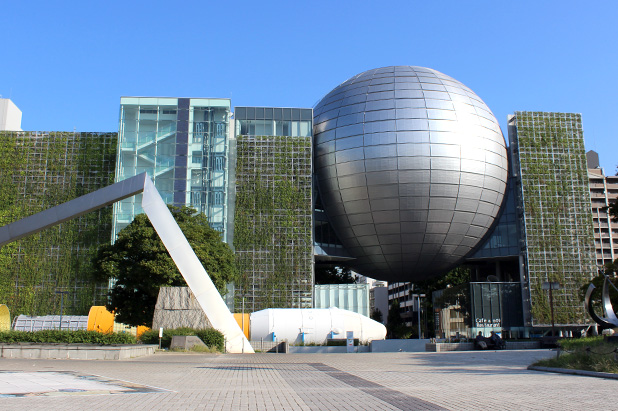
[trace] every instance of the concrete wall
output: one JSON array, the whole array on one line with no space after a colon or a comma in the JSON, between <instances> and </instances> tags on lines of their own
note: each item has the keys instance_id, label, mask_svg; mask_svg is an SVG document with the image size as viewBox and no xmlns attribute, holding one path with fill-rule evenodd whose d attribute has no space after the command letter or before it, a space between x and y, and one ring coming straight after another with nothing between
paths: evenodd
<instances>
[{"instance_id":1,"label":"concrete wall","mask_svg":"<svg viewBox=\"0 0 618 411\"><path fill-rule=\"evenodd\" d=\"M431 340L427 339L389 339L385 340L374 340L371 344L371 352L425 352L425 345Z\"/></svg>"},{"instance_id":2,"label":"concrete wall","mask_svg":"<svg viewBox=\"0 0 618 411\"><path fill-rule=\"evenodd\" d=\"M340 353L347 353L347 346L289 346L289 353L300 354L307 354ZM360 353L370 352L370 346L355 346L355 352Z\"/></svg>"},{"instance_id":3,"label":"concrete wall","mask_svg":"<svg viewBox=\"0 0 618 411\"><path fill-rule=\"evenodd\" d=\"M148 345L144 344L116 346L97 346L85 344L33 344L23 343L21 344L0 344L0 358L29 359L76 359L99 360L117 360L133 358L152 355L157 347L156 345Z\"/></svg>"},{"instance_id":4,"label":"concrete wall","mask_svg":"<svg viewBox=\"0 0 618 411\"><path fill-rule=\"evenodd\" d=\"M468 342L464 343L426 343L426 351L429 352L462 351L475 350L474 343L472 342ZM506 350L537 349L541 348L540 341L514 341L516 342L506 341Z\"/></svg>"}]
</instances>

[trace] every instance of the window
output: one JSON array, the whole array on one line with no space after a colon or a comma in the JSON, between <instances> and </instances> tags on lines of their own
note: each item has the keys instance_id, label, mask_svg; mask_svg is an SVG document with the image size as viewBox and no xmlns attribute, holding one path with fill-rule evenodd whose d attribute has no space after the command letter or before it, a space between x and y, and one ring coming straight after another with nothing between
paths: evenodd
<instances>
[{"instance_id":1,"label":"window","mask_svg":"<svg viewBox=\"0 0 618 411\"><path fill-rule=\"evenodd\" d=\"M215 157L214 166L215 171L222 171L224 168L224 157L220 156L216 156L218 157Z\"/></svg>"},{"instance_id":2,"label":"window","mask_svg":"<svg viewBox=\"0 0 618 411\"><path fill-rule=\"evenodd\" d=\"M202 164L202 152L200 151L193 151L192 154L192 164Z\"/></svg>"},{"instance_id":3,"label":"window","mask_svg":"<svg viewBox=\"0 0 618 411\"><path fill-rule=\"evenodd\" d=\"M214 192L213 199L213 205L222 205L223 203L223 192Z\"/></svg>"}]
</instances>

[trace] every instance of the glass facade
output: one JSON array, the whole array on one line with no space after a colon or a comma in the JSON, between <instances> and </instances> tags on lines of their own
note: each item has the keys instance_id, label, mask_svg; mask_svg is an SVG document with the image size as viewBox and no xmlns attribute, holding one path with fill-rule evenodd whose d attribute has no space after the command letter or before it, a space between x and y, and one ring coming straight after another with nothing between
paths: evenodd
<instances>
[{"instance_id":1,"label":"glass facade","mask_svg":"<svg viewBox=\"0 0 618 411\"><path fill-rule=\"evenodd\" d=\"M286 108L243 107L235 107L235 118L237 125L236 135L275 136L308 137L312 136L312 109Z\"/></svg>"},{"instance_id":2,"label":"glass facade","mask_svg":"<svg viewBox=\"0 0 618 411\"><path fill-rule=\"evenodd\" d=\"M196 209L207 216L212 227L222 232L226 241L230 234L227 229L228 171L230 99L164 98L122 97L121 101L116 182L144 172L148 173L165 202L178 206L186 205ZM141 196L137 195L114 204L113 238L141 212Z\"/></svg>"},{"instance_id":3,"label":"glass facade","mask_svg":"<svg viewBox=\"0 0 618 411\"><path fill-rule=\"evenodd\" d=\"M247 309L256 311L267 308L312 308L313 269L312 144L312 109L236 107L235 111L236 129L236 193L234 227L234 244L236 259L242 278L236 289L237 298L244 298ZM291 134L274 135L283 132Z\"/></svg>"},{"instance_id":4,"label":"glass facade","mask_svg":"<svg viewBox=\"0 0 618 411\"><path fill-rule=\"evenodd\" d=\"M520 239L519 228L518 224L515 187L516 183L514 179L510 177L507 187L507 194L503 206L502 213L497 224L490 235L479 248L477 251L466 259L469 260L485 258L506 257L518 256Z\"/></svg>"},{"instance_id":5,"label":"glass facade","mask_svg":"<svg viewBox=\"0 0 618 411\"><path fill-rule=\"evenodd\" d=\"M108 206L0 247L0 301L8 306L14 316L21 314L34 315L60 314L61 294L64 314L87 314L90 306L106 304L107 284L93 282L91 261L101 244L108 241L111 228L112 207ZM112 184L116 159L117 133L33 132L0 132L0 226L13 222Z\"/></svg>"},{"instance_id":6,"label":"glass facade","mask_svg":"<svg viewBox=\"0 0 618 411\"><path fill-rule=\"evenodd\" d=\"M325 284L315 286L315 297L314 308L319 309L325 309L333 307L350 311L369 317L370 317L370 284Z\"/></svg>"},{"instance_id":7,"label":"glass facade","mask_svg":"<svg viewBox=\"0 0 618 411\"><path fill-rule=\"evenodd\" d=\"M519 177L516 189L519 220L523 238L522 259L527 270L523 275L523 300L530 308L530 313L525 313L526 325L548 326L551 322L548 292L541 289L544 282L559 282L562 288L553 292L554 300L555 323L563 325L587 323L579 291L596 273L596 263L589 187L581 115L569 113L527 112L516 112L509 120L509 134L514 170Z\"/></svg>"},{"instance_id":8,"label":"glass facade","mask_svg":"<svg viewBox=\"0 0 618 411\"><path fill-rule=\"evenodd\" d=\"M518 328L523 326L523 321L521 293L521 285L516 283L491 282L493 283L470 283L471 309L471 325L473 329L472 335L476 335L477 331L482 331L484 335L488 335L490 331Z\"/></svg>"}]
</instances>

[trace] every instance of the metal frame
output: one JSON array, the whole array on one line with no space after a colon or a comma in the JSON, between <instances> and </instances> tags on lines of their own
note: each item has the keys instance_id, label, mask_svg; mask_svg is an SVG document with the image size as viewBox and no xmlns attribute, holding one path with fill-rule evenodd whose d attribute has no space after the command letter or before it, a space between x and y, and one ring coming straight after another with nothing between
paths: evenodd
<instances>
[{"instance_id":1,"label":"metal frame","mask_svg":"<svg viewBox=\"0 0 618 411\"><path fill-rule=\"evenodd\" d=\"M192 291L212 326L222 332L226 339L227 351L233 353L253 353L254 351L207 273L192 249L146 172L122 181L4 226L0 228L0 247L24 237L106 206L136 194L142 193L142 207L189 287Z\"/></svg>"}]
</instances>

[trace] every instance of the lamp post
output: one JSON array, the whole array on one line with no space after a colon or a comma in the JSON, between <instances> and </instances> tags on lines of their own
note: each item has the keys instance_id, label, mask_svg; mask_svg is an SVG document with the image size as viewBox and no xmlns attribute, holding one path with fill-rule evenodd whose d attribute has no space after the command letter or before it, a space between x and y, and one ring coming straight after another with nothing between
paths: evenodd
<instances>
[{"instance_id":1,"label":"lamp post","mask_svg":"<svg viewBox=\"0 0 618 411\"><path fill-rule=\"evenodd\" d=\"M70 293L67 291L55 291L56 294L60 294L61 298L61 305L60 309L61 309L60 315L59 328L61 331L62 327L63 308L63 297L64 295Z\"/></svg>"},{"instance_id":2,"label":"lamp post","mask_svg":"<svg viewBox=\"0 0 618 411\"><path fill-rule=\"evenodd\" d=\"M423 294L413 294L412 296L416 298L418 306L417 309L418 339L421 339L421 298L423 298L427 295Z\"/></svg>"},{"instance_id":3,"label":"lamp post","mask_svg":"<svg viewBox=\"0 0 618 411\"><path fill-rule=\"evenodd\" d=\"M555 330L554 313L553 294L552 290L559 290L561 287L559 283L557 282L543 282L542 287L543 290L549 290L549 297L551 317L552 331L552 336L555 336Z\"/></svg>"}]
</instances>

